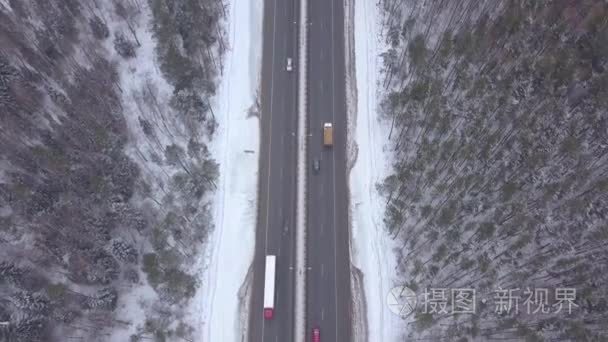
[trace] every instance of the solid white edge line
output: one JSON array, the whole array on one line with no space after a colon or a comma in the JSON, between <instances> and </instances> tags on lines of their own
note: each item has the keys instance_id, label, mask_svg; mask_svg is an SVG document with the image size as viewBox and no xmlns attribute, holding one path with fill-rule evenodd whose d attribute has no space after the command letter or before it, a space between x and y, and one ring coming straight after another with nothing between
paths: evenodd
<instances>
[{"instance_id":1,"label":"solid white edge line","mask_svg":"<svg viewBox=\"0 0 608 342\"><path fill-rule=\"evenodd\" d=\"M335 126L335 64L334 41L334 0L331 0L331 14L330 12L331 20L331 39L331 66L332 72L331 72L332 108L332 121ZM332 219L334 243L334 271L337 271L337 251L336 212L336 154L332 152L333 166L332 172L333 184L333 215ZM339 342L338 335L338 318L337 279L335 274L334 277L334 294L335 316L335 340Z\"/></svg>"}]
</instances>

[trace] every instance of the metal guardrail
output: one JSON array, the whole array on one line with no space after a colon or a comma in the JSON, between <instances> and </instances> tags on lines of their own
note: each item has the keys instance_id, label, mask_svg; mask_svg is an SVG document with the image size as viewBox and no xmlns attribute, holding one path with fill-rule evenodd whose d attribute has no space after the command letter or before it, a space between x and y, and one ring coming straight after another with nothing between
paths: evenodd
<instances>
[{"instance_id":1,"label":"metal guardrail","mask_svg":"<svg viewBox=\"0 0 608 342\"><path fill-rule=\"evenodd\" d=\"M297 133L297 177L296 212L296 259L294 321L294 342L304 342L306 337L306 227L307 205L306 201L307 165L307 71L308 20L308 0L300 0L300 7L298 45L298 110Z\"/></svg>"}]
</instances>

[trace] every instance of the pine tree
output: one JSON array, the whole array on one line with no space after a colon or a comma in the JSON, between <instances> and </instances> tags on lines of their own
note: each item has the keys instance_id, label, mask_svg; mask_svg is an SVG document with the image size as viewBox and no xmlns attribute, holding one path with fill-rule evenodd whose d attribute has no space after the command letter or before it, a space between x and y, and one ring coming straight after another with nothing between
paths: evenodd
<instances>
[{"instance_id":1,"label":"pine tree","mask_svg":"<svg viewBox=\"0 0 608 342\"><path fill-rule=\"evenodd\" d=\"M127 243L122 240L113 240L111 247L112 254L119 260L125 262L132 263L136 263L138 259L138 254L136 249L131 245Z\"/></svg>"},{"instance_id":2,"label":"pine tree","mask_svg":"<svg viewBox=\"0 0 608 342\"><path fill-rule=\"evenodd\" d=\"M88 298L85 302L85 307L89 309L107 310L112 311L116 308L118 297L118 293L113 287L107 287L100 290L94 298Z\"/></svg>"},{"instance_id":3,"label":"pine tree","mask_svg":"<svg viewBox=\"0 0 608 342\"><path fill-rule=\"evenodd\" d=\"M10 322L9 326L8 341L25 342L31 342L42 341L44 336L43 332L46 324L46 319L40 315L26 315L19 315L15 320Z\"/></svg>"},{"instance_id":4,"label":"pine tree","mask_svg":"<svg viewBox=\"0 0 608 342\"><path fill-rule=\"evenodd\" d=\"M24 291L19 291L11 296L10 299L14 306L23 311L27 311L31 314L43 314L47 312L49 304L49 300L42 295L35 293L28 292Z\"/></svg>"},{"instance_id":5,"label":"pine tree","mask_svg":"<svg viewBox=\"0 0 608 342\"><path fill-rule=\"evenodd\" d=\"M98 16L94 16L89 22L90 27L94 36L98 39L103 40L109 37L109 30L107 26Z\"/></svg>"},{"instance_id":6,"label":"pine tree","mask_svg":"<svg viewBox=\"0 0 608 342\"><path fill-rule=\"evenodd\" d=\"M21 283L23 275L25 274L26 270L18 267L13 263L2 261L0 264L0 282L5 281L14 285L17 285Z\"/></svg>"},{"instance_id":7,"label":"pine tree","mask_svg":"<svg viewBox=\"0 0 608 342\"><path fill-rule=\"evenodd\" d=\"M117 53L121 56L126 59L135 57L136 53L134 43L129 40L121 33L116 33L114 40L114 47Z\"/></svg>"}]
</instances>

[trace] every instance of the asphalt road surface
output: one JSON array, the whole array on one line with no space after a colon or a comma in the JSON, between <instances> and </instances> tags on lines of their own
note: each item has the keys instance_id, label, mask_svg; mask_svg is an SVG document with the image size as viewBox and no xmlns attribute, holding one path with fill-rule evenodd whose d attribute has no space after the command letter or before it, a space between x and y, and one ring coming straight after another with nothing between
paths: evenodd
<instances>
[{"instance_id":1,"label":"asphalt road surface","mask_svg":"<svg viewBox=\"0 0 608 342\"><path fill-rule=\"evenodd\" d=\"M322 341L351 341L351 316L348 202L346 162L346 123L343 6L343 0L309 0L309 15L308 114L309 118L308 169L307 303L307 342L313 327L319 327ZM294 271L295 261L295 203L297 100L297 28L295 21L299 14L297 0L265 0L264 14L261 104L262 108L258 222L254 263L253 290L249 326L250 342L267 341L285 342L293 340ZM271 320L263 320L264 258L269 254L277 254L275 317ZM329 148L322 147L323 122L331 122L334 126L334 146ZM294 71L288 73L285 69L287 57L294 59ZM313 172L311 162L319 158L321 167L318 173Z\"/></svg>"},{"instance_id":2,"label":"asphalt road surface","mask_svg":"<svg viewBox=\"0 0 608 342\"><path fill-rule=\"evenodd\" d=\"M309 30L308 86L309 92L309 128L311 135L308 146L309 160L319 159L321 167L319 173L315 174L310 168L308 182L308 263L309 271L307 279L307 319L309 323L308 336L314 326L319 326L321 334L321 341L351 342L351 311L348 200L346 158L346 137L347 119L345 90L344 7L343 0L309 0L309 16L311 23ZM322 143L323 123L333 122L334 146L330 148L324 147Z\"/></svg>"},{"instance_id":3,"label":"asphalt road surface","mask_svg":"<svg viewBox=\"0 0 608 342\"><path fill-rule=\"evenodd\" d=\"M298 13L297 9L298 3L293 0L265 0L264 8L261 101L261 128L258 209L255 255L253 263L253 289L251 300L249 323L249 341L280 342L293 341L293 325L295 245L296 165L296 141L297 113L296 109L297 85L297 27L294 23ZM274 320L263 319L263 306L265 255L277 255ZM286 65L288 57L293 59L294 70L288 73Z\"/></svg>"}]
</instances>

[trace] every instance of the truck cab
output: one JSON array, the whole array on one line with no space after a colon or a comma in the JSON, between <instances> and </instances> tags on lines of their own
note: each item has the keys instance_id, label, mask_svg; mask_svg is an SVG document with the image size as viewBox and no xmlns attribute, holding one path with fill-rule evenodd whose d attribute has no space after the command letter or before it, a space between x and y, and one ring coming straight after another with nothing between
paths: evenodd
<instances>
[{"instance_id":1,"label":"truck cab","mask_svg":"<svg viewBox=\"0 0 608 342\"><path fill-rule=\"evenodd\" d=\"M269 308L264 308L264 318L268 320L273 318L273 309Z\"/></svg>"}]
</instances>

